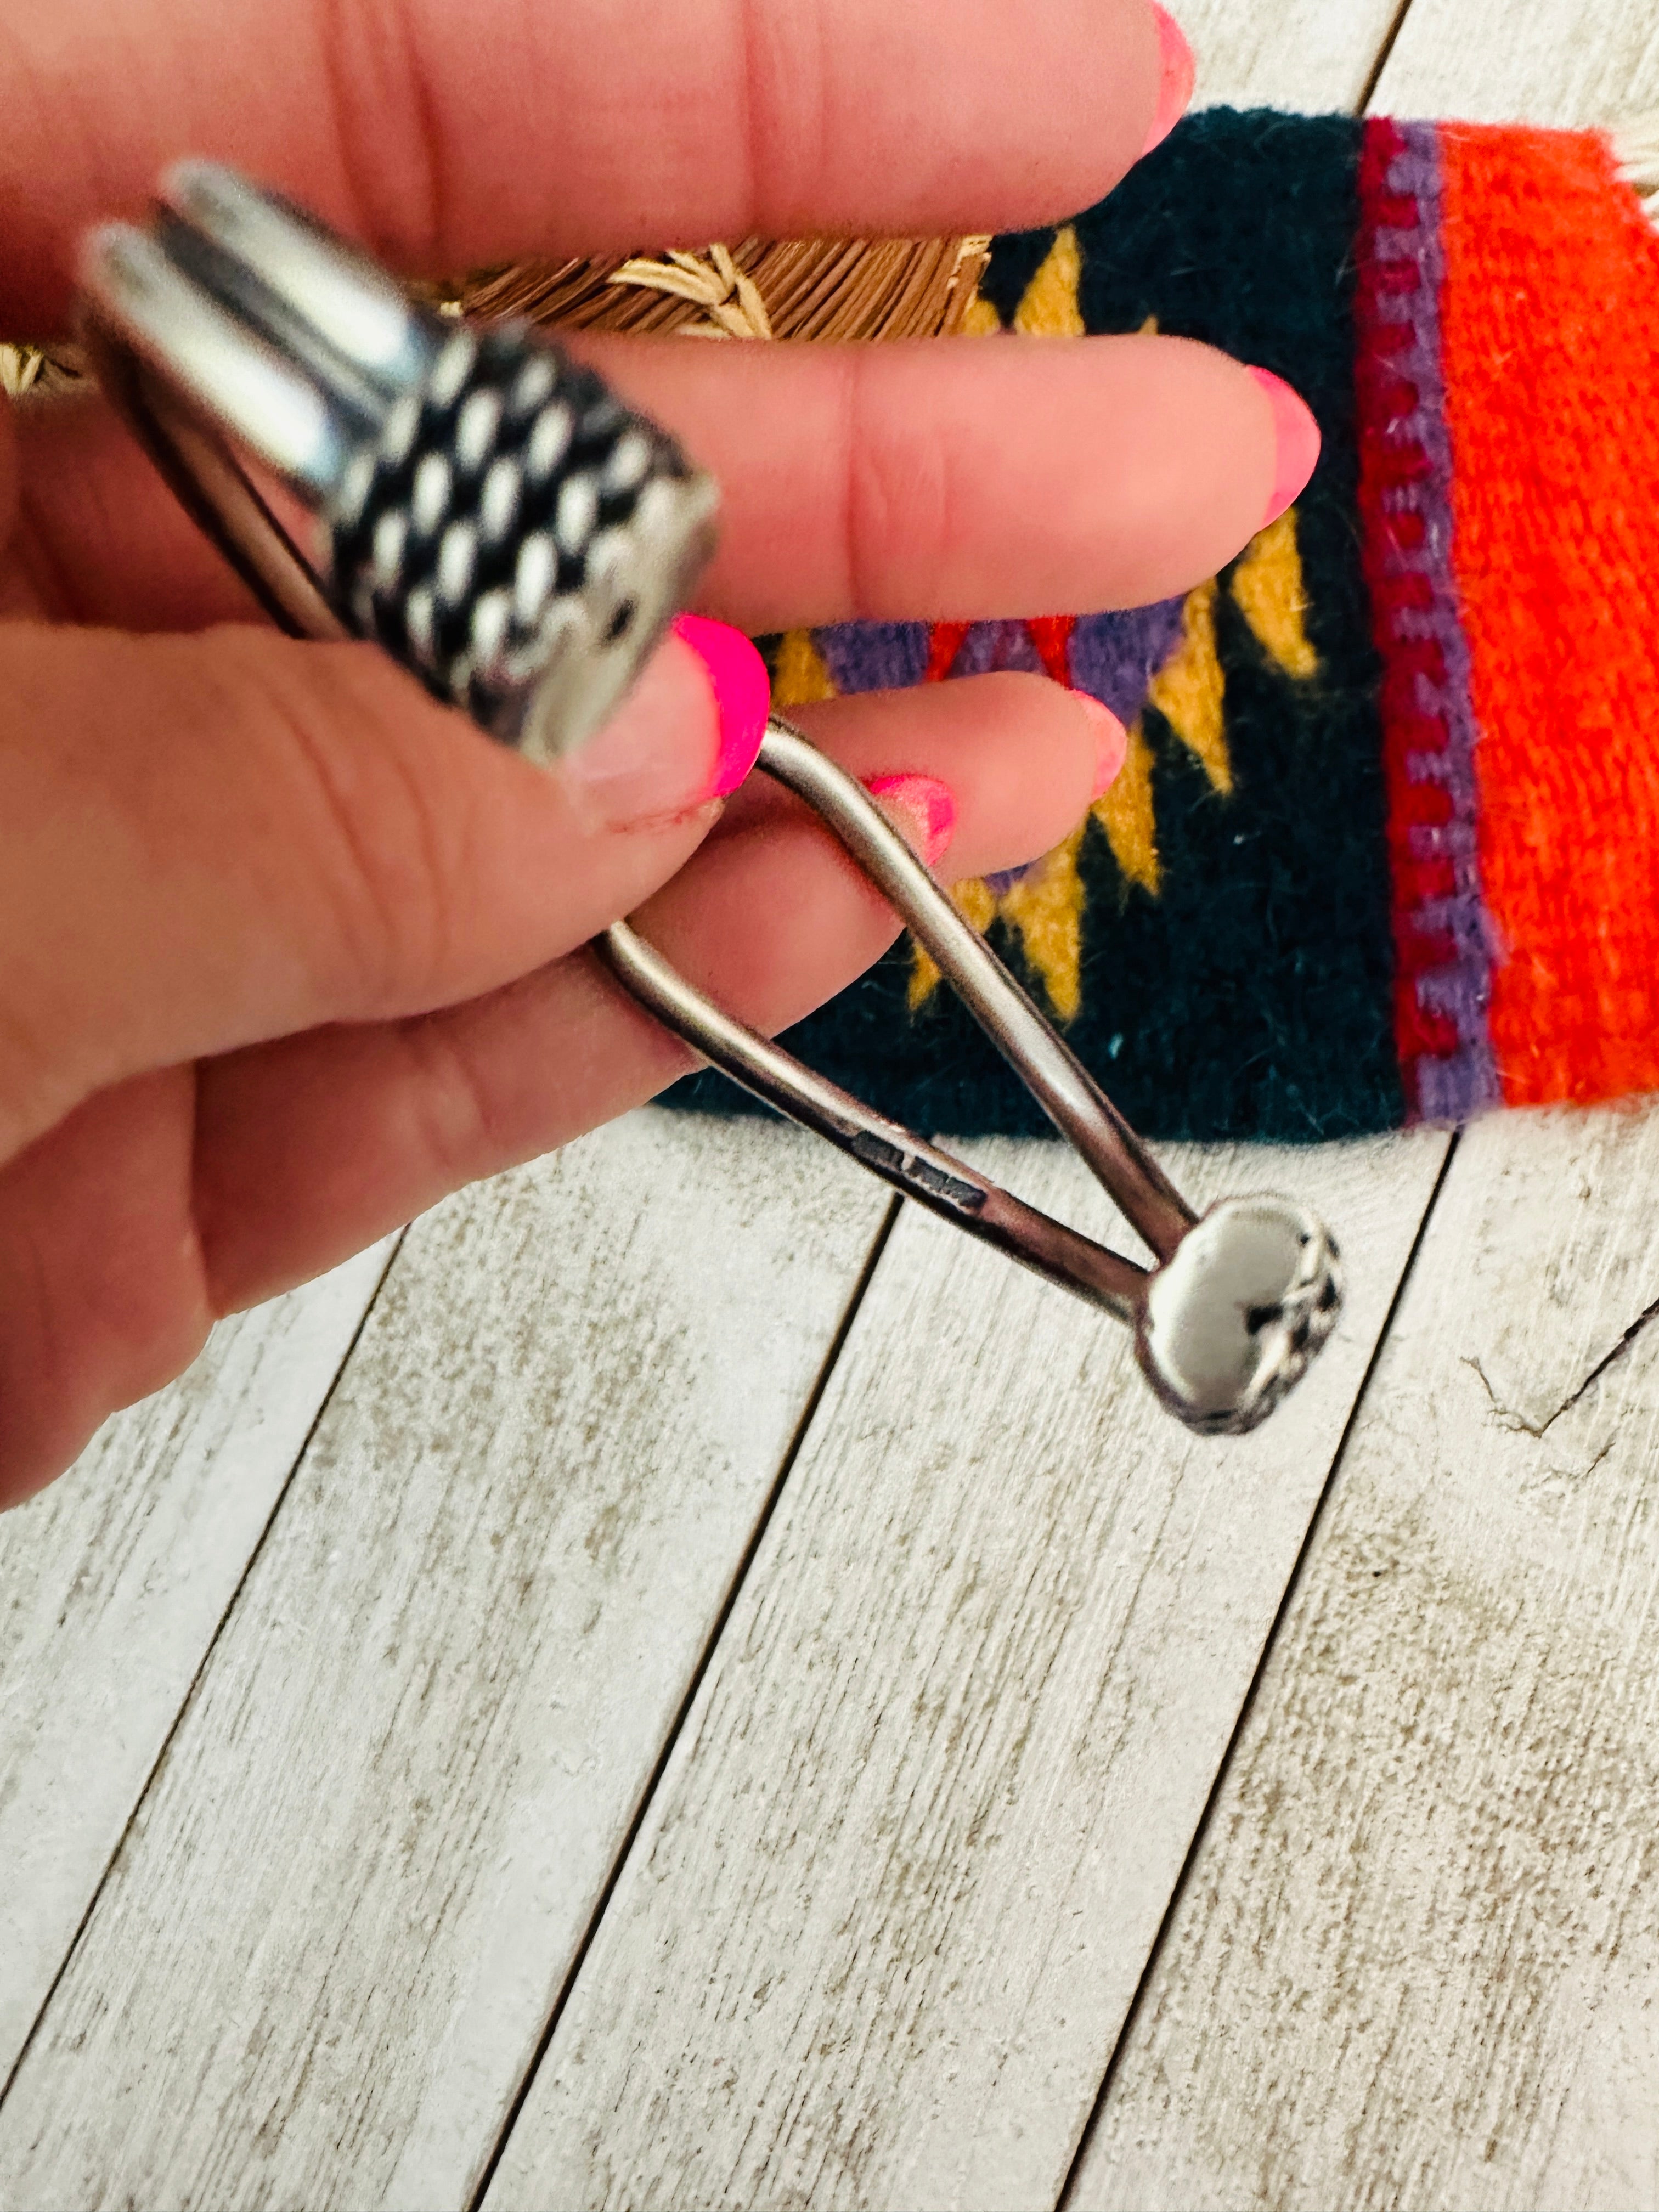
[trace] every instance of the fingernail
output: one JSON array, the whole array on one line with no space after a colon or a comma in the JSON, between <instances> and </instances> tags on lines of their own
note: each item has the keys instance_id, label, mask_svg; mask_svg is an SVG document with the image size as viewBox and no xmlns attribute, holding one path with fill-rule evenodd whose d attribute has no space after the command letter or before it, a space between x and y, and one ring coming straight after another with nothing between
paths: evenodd
<instances>
[{"instance_id":1,"label":"fingernail","mask_svg":"<svg viewBox=\"0 0 1659 2212\"><path fill-rule=\"evenodd\" d=\"M890 816L898 816L898 826L930 867L947 848L957 822L957 807L953 794L946 785L933 777L915 774L896 774L866 779L865 787Z\"/></svg>"},{"instance_id":2,"label":"fingernail","mask_svg":"<svg viewBox=\"0 0 1659 2212\"><path fill-rule=\"evenodd\" d=\"M695 615L680 614L672 623L672 633L703 660L719 711L720 744L713 781L702 796L707 799L725 797L744 780L757 759L770 710L770 680L763 658L749 637L726 623Z\"/></svg>"},{"instance_id":3,"label":"fingernail","mask_svg":"<svg viewBox=\"0 0 1659 2212\"><path fill-rule=\"evenodd\" d=\"M1195 62L1190 46L1176 20L1154 0L1152 10L1158 31L1161 68L1158 106L1149 135L1142 151L1142 159L1165 139L1186 110L1191 100L1195 82Z\"/></svg>"},{"instance_id":4,"label":"fingernail","mask_svg":"<svg viewBox=\"0 0 1659 2212\"><path fill-rule=\"evenodd\" d=\"M1115 781L1121 769L1127 751L1127 733L1121 721L1100 701L1084 690L1073 689L1070 695L1087 714L1094 733L1097 752L1096 780L1091 795L1091 802L1101 797Z\"/></svg>"},{"instance_id":5,"label":"fingernail","mask_svg":"<svg viewBox=\"0 0 1659 2212\"><path fill-rule=\"evenodd\" d=\"M1287 383L1268 370L1253 366L1249 372L1267 396L1272 406L1276 442L1276 460L1273 483L1261 526L1266 526L1284 514L1310 481L1321 452L1321 434L1314 416L1304 400Z\"/></svg>"},{"instance_id":6,"label":"fingernail","mask_svg":"<svg viewBox=\"0 0 1659 2212\"><path fill-rule=\"evenodd\" d=\"M682 616L605 726L583 747L558 763L557 770L582 818L593 826L620 830L674 818L732 791L754 764L769 710L769 684L763 659L747 637L721 623Z\"/></svg>"}]
</instances>

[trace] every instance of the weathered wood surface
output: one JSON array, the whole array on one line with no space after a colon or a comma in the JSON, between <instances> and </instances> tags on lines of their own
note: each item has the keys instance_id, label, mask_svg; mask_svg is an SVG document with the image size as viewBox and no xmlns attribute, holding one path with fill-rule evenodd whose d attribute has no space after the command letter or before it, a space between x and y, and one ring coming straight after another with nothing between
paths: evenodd
<instances>
[{"instance_id":1,"label":"weathered wood surface","mask_svg":"<svg viewBox=\"0 0 1659 2212\"><path fill-rule=\"evenodd\" d=\"M1287 1620L1080 2172L1073 2212L1198 2212L1203 2208L1457 2207L1460 2212L1636 2212L1659 2201L1659 1111L1634 1115L1526 1117L1481 1126L1463 1140Z\"/></svg>"},{"instance_id":2,"label":"weathered wood surface","mask_svg":"<svg viewBox=\"0 0 1659 2212\"><path fill-rule=\"evenodd\" d=\"M72 1471L28 1505L0 1518L0 2086L5 2082L84 1915L378 1284L392 1248L386 1243L302 1291L219 1327L192 1370L173 1387L109 1422Z\"/></svg>"},{"instance_id":3,"label":"weathered wood surface","mask_svg":"<svg viewBox=\"0 0 1659 2212\"><path fill-rule=\"evenodd\" d=\"M1175 11L1192 45L1198 64L1194 105L1260 105L1295 112L1353 110L1361 100L1401 6L1401 0L1181 0Z\"/></svg>"},{"instance_id":4,"label":"weathered wood surface","mask_svg":"<svg viewBox=\"0 0 1659 2212\"><path fill-rule=\"evenodd\" d=\"M1351 2205L1634 2212L1659 2203L1659 2038L1654 1902L1659 1799L1651 1620L1659 1549L1651 1522L1659 1378L1650 1321L1659 1291L1659 1116L1648 1110L1499 1120L1466 1137L1287 1620L1081 2164L1068 2212ZM1376 94L1381 108L1586 124L1659 107L1659 21L1649 0L1540 0L1519 12L1502 0L1416 0Z\"/></svg>"},{"instance_id":5,"label":"weathered wood surface","mask_svg":"<svg viewBox=\"0 0 1659 2212\"><path fill-rule=\"evenodd\" d=\"M1376 89L1375 105L1380 112L1402 115L1457 115L1481 120L1521 120L1563 127L1598 127L1651 112L1659 106L1659 13L1650 0L1413 0Z\"/></svg>"},{"instance_id":6,"label":"weathered wood surface","mask_svg":"<svg viewBox=\"0 0 1659 2212\"><path fill-rule=\"evenodd\" d=\"M880 1188L794 1132L642 1115L442 1208L410 1232L0 2113L0 2203L18 2208L459 2205L494 2140L665 1741L889 1203Z\"/></svg>"},{"instance_id":7,"label":"weathered wood surface","mask_svg":"<svg viewBox=\"0 0 1659 2212\"><path fill-rule=\"evenodd\" d=\"M1087 1310L921 1214L900 1218L486 2200L492 2212L550 2206L1018 2206L1053 2203L1176 1875L1430 1193L1446 1140L1425 1135L1362 1149L1177 1156L1176 1176L1199 1195L1292 1182L1360 1258L1345 1332L1273 1425L1245 1442L1194 1440L1156 1408L1122 1336ZM1069 1152L1024 1156L1024 1187L1049 1209L1101 1221L1105 1204Z\"/></svg>"}]
</instances>

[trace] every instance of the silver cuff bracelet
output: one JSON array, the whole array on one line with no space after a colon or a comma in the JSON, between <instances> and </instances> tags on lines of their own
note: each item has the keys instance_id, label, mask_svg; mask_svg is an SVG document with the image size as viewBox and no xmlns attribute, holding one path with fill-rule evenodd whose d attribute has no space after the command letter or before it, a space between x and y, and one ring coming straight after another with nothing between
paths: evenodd
<instances>
[{"instance_id":1,"label":"silver cuff bracelet","mask_svg":"<svg viewBox=\"0 0 1659 2212\"><path fill-rule=\"evenodd\" d=\"M170 171L149 227L108 226L88 235L81 263L86 338L103 384L187 507L283 629L300 637L369 639L489 735L548 763L580 745L605 720L694 585L713 547L716 489L665 434L526 325L472 328L422 308L384 271L302 213L223 167L191 161ZM1196 1216L1066 1045L855 781L775 716L757 763L814 809L889 900L1154 1256L1146 1268L1021 1202L967 1164L877 1115L696 993L625 923L607 930L597 947L623 987L704 1058L930 1211L1129 1324L1141 1367L1164 1407L1200 1433L1243 1433L1267 1418L1332 1333L1342 1299L1336 1245L1311 1213L1282 1197L1233 1197ZM313 518L314 552L306 553L276 510L291 499Z\"/></svg>"}]
</instances>

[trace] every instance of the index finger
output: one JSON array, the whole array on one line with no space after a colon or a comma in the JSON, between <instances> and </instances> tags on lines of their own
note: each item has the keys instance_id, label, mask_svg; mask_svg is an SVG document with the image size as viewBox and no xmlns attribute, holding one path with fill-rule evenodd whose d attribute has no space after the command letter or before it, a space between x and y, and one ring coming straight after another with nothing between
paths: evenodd
<instances>
[{"instance_id":1,"label":"index finger","mask_svg":"<svg viewBox=\"0 0 1659 2212\"><path fill-rule=\"evenodd\" d=\"M1149 0L64 0L49 9L9 0L0 56L0 207L7 210L0 329L40 336L62 326L74 238L89 220L136 213L167 163L190 152L228 161L298 199L398 265L434 272L536 253L567 255L765 234L951 233L1024 227L1071 213L1108 191L1146 146L1158 106L1161 39Z\"/></svg>"}]
</instances>

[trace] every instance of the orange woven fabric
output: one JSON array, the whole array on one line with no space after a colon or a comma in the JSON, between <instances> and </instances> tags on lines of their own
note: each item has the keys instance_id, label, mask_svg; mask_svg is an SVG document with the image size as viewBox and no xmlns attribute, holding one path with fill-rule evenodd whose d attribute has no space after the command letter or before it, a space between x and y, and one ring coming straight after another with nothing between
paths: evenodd
<instances>
[{"instance_id":1,"label":"orange woven fabric","mask_svg":"<svg viewBox=\"0 0 1659 2212\"><path fill-rule=\"evenodd\" d=\"M1491 1006L1491 1033L1504 1095L1510 1104L1595 1099L1659 1086L1659 620L1655 617L1655 534L1659 524L1659 243L1600 137L1443 125L1443 365L1453 459L1455 551L1478 724L1481 886L1503 942Z\"/></svg>"}]
</instances>

